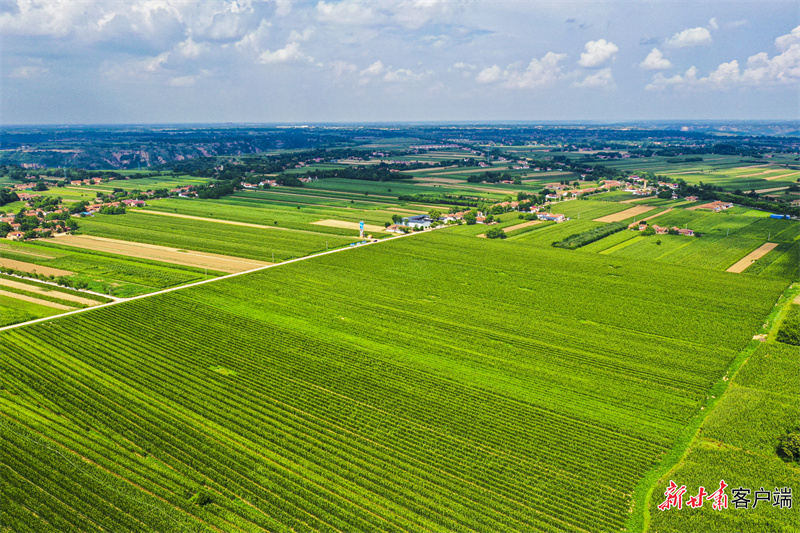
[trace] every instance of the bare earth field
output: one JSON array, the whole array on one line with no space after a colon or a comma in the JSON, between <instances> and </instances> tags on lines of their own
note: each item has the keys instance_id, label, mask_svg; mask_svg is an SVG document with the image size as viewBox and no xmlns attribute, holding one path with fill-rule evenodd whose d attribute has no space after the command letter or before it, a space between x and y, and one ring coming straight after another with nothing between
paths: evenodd
<instances>
[{"instance_id":1,"label":"bare earth field","mask_svg":"<svg viewBox=\"0 0 800 533\"><path fill-rule=\"evenodd\" d=\"M503 228L505 232L509 232L515 230L520 229L534 225L543 222L540 220L532 220L534 221L529 221L512 226L504 228Z\"/></svg>"},{"instance_id":2,"label":"bare earth field","mask_svg":"<svg viewBox=\"0 0 800 533\"><path fill-rule=\"evenodd\" d=\"M0 266L26 272L35 272L39 274L59 276L68 276L73 274L73 272L24 262L2 258L0 258Z\"/></svg>"},{"instance_id":3,"label":"bare earth field","mask_svg":"<svg viewBox=\"0 0 800 533\"><path fill-rule=\"evenodd\" d=\"M70 246L165 262L214 270L229 273L240 272L271 264L254 260L216 254L186 250L156 245L83 235L68 235L58 238L58 243Z\"/></svg>"},{"instance_id":4,"label":"bare earth field","mask_svg":"<svg viewBox=\"0 0 800 533\"><path fill-rule=\"evenodd\" d=\"M767 254L767 253L779 245L776 243L765 243L757 249L749 254L727 269L727 272L740 273L750 266L753 262Z\"/></svg>"},{"instance_id":5,"label":"bare earth field","mask_svg":"<svg viewBox=\"0 0 800 533\"><path fill-rule=\"evenodd\" d=\"M101 304L98 301L58 291L49 291L40 287L3 278L0 278L0 286L4 286L23 290L34 293L52 296L64 300L72 301L91 306Z\"/></svg>"},{"instance_id":6,"label":"bare earth field","mask_svg":"<svg viewBox=\"0 0 800 533\"><path fill-rule=\"evenodd\" d=\"M616 213L595 219L593 221L602 222L616 222L651 211L655 208L651 206L642 205L638 206L632 207L624 211Z\"/></svg>"},{"instance_id":7,"label":"bare earth field","mask_svg":"<svg viewBox=\"0 0 800 533\"><path fill-rule=\"evenodd\" d=\"M0 297L12 298L36 304L61 310L71 310L75 308L64 305L23 295L11 292L0 290Z\"/></svg>"},{"instance_id":8,"label":"bare earth field","mask_svg":"<svg viewBox=\"0 0 800 533\"><path fill-rule=\"evenodd\" d=\"M351 229L355 231L359 231L359 223L355 222L343 221L329 219L322 220L313 222L310 224L347 229ZM365 224L364 227L365 232L384 232L386 228L370 224Z\"/></svg>"}]
</instances>

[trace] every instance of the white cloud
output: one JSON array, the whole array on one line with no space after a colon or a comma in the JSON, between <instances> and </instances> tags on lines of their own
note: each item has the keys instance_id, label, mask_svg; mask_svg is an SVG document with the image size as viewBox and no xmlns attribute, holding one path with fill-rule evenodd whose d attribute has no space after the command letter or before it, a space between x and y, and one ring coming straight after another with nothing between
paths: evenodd
<instances>
[{"instance_id":1,"label":"white cloud","mask_svg":"<svg viewBox=\"0 0 800 533\"><path fill-rule=\"evenodd\" d=\"M789 48L792 44L800 43L800 26L796 26L789 34L778 37L775 41L775 45L778 50L785 50Z\"/></svg>"},{"instance_id":2,"label":"white cloud","mask_svg":"<svg viewBox=\"0 0 800 533\"><path fill-rule=\"evenodd\" d=\"M374 8L370 3L360 0L344 0L338 3L321 1L316 5L315 12L316 18L322 22L337 26L344 26L365 25L374 24L385 21L385 16Z\"/></svg>"},{"instance_id":3,"label":"white cloud","mask_svg":"<svg viewBox=\"0 0 800 533\"><path fill-rule=\"evenodd\" d=\"M401 26L408 29L416 29L431 22L441 22L450 19L453 15L461 6L464 2L460 0L403 0L394 8L393 20Z\"/></svg>"},{"instance_id":4,"label":"white cloud","mask_svg":"<svg viewBox=\"0 0 800 533\"><path fill-rule=\"evenodd\" d=\"M681 48L698 46L710 44L712 41L711 34L707 28L699 27L695 28L687 29L677 33L667 40L665 44L672 48Z\"/></svg>"},{"instance_id":5,"label":"white cloud","mask_svg":"<svg viewBox=\"0 0 800 533\"><path fill-rule=\"evenodd\" d=\"M653 48L646 58L640 63L640 67L646 70L661 70L670 68L673 66L671 62L663 56L662 52L656 48Z\"/></svg>"},{"instance_id":6,"label":"white cloud","mask_svg":"<svg viewBox=\"0 0 800 533\"><path fill-rule=\"evenodd\" d=\"M753 55L748 58L745 68L742 70L737 60L722 63L707 76L702 78L697 78L697 70L694 66L683 76L677 75L667 79L660 72L654 76L651 83L645 87L649 90L662 90L669 86L703 89L724 90L740 87L754 87L774 85L795 85L800 83L800 44L796 43L790 45L781 53L771 58L764 52Z\"/></svg>"},{"instance_id":7,"label":"white cloud","mask_svg":"<svg viewBox=\"0 0 800 533\"><path fill-rule=\"evenodd\" d=\"M693 66L688 69L684 75L678 74L669 78L665 77L662 73L655 74L650 84L645 87L646 90L656 91L660 91L670 86L680 86L695 83L697 80L697 70L695 66Z\"/></svg>"},{"instance_id":8,"label":"white cloud","mask_svg":"<svg viewBox=\"0 0 800 533\"><path fill-rule=\"evenodd\" d=\"M276 8L276 15L280 17L284 17L290 13L292 9L292 0L275 0Z\"/></svg>"},{"instance_id":9,"label":"white cloud","mask_svg":"<svg viewBox=\"0 0 800 533\"><path fill-rule=\"evenodd\" d=\"M265 64L313 61L313 58L312 58L300 51L300 44L297 42L291 42L286 44L284 48L274 51L267 50L261 53L259 57L259 61Z\"/></svg>"},{"instance_id":10,"label":"white cloud","mask_svg":"<svg viewBox=\"0 0 800 533\"><path fill-rule=\"evenodd\" d=\"M289 41L308 41L314 33L314 29L310 27L300 32L296 30L291 30L289 37Z\"/></svg>"},{"instance_id":11,"label":"white cloud","mask_svg":"<svg viewBox=\"0 0 800 533\"><path fill-rule=\"evenodd\" d=\"M345 61L337 60L329 63L329 65L334 71L337 76L341 76L345 74L349 74L354 73L357 69L356 65Z\"/></svg>"},{"instance_id":12,"label":"white cloud","mask_svg":"<svg viewBox=\"0 0 800 533\"><path fill-rule=\"evenodd\" d=\"M178 53L187 58L193 59L198 57L207 49L207 45L203 43L199 44L193 41L193 40L190 36L188 39L178 44L177 49Z\"/></svg>"},{"instance_id":13,"label":"white cloud","mask_svg":"<svg viewBox=\"0 0 800 533\"><path fill-rule=\"evenodd\" d=\"M585 44L585 52L581 53L580 59L578 63L581 67L590 68L598 67L614 57L619 50L615 44L604 39L600 39L595 41L590 41Z\"/></svg>"},{"instance_id":14,"label":"white cloud","mask_svg":"<svg viewBox=\"0 0 800 533\"><path fill-rule=\"evenodd\" d=\"M503 70L497 65L493 65L492 67L488 67L484 69L477 75L476 80L481 83L491 83L495 82L499 80L503 77Z\"/></svg>"},{"instance_id":15,"label":"white cloud","mask_svg":"<svg viewBox=\"0 0 800 533\"><path fill-rule=\"evenodd\" d=\"M589 75L582 81L574 83L570 86L580 88L598 88L611 89L616 87L615 82L611 72L611 68L604 68L594 73Z\"/></svg>"},{"instance_id":16,"label":"white cloud","mask_svg":"<svg viewBox=\"0 0 800 533\"><path fill-rule=\"evenodd\" d=\"M717 30L719 27L716 17L709 19L708 25L707 27L712 30Z\"/></svg>"},{"instance_id":17,"label":"white cloud","mask_svg":"<svg viewBox=\"0 0 800 533\"><path fill-rule=\"evenodd\" d=\"M740 20L733 21L728 23L725 23L724 26L727 29L733 29L745 26L749 23L748 20L744 19L740 19Z\"/></svg>"},{"instance_id":18,"label":"white cloud","mask_svg":"<svg viewBox=\"0 0 800 533\"><path fill-rule=\"evenodd\" d=\"M418 81L425 75L421 73L416 73L411 70L402 68L395 70L388 70L382 79L387 82L397 82Z\"/></svg>"},{"instance_id":19,"label":"white cloud","mask_svg":"<svg viewBox=\"0 0 800 533\"><path fill-rule=\"evenodd\" d=\"M376 76L380 74L384 71L384 64L379 60L377 60L365 69L359 73L363 76Z\"/></svg>"},{"instance_id":20,"label":"white cloud","mask_svg":"<svg viewBox=\"0 0 800 533\"><path fill-rule=\"evenodd\" d=\"M521 89L531 89L550 85L564 76L560 63L567 55L548 52L541 60L533 58L524 71L513 65L503 69L496 65L483 69L475 79L480 83L493 83L503 80L503 87Z\"/></svg>"},{"instance_id":21,"label":"white cloud","mask_svg":"<svg viewBox=\"0 0 800 533\"><path fill-rule=\"evenodd\" d=\"M21 67L14 68L10 74L10 78L21 79L28 79L33 78L48 72L48 69L43 67L37 66L21 66Z\"/></svg>"}]
</instances>

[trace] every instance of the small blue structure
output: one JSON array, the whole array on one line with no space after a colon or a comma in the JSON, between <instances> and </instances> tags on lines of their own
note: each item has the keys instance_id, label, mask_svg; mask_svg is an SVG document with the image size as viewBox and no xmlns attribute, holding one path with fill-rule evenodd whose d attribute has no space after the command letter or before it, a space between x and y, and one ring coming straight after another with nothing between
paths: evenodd
<instances>
[{"instance_id":1,"label":"small blue structure","mask_svg":"<svg viewBox=\"0 0 800 533\"><path fill-rule=\"evenodd\" d=\"M772 214L771 213L770 218L775 219L790 219L790 216L788 215Z\"/></svg>"}]
</instances>

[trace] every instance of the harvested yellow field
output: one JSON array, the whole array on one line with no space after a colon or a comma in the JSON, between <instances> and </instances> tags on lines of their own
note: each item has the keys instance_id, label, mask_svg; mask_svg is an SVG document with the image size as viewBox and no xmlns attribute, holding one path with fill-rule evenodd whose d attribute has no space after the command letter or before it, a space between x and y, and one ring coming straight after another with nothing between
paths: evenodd
<instances>
[{"instance_id":1,"label":"harvested yellow field","mask_svg":"<svg viewBox=\"0 0 800 533\"><path fill-rule=\"evenodd\" d=\"M0 290L0 298L11 298L36 304L61 310L73 310L75 308L60 304L23 295L11 292Z\"/></svg>"},{"instance_id":2,"label":"harvested yellow field","mask_svg":"<svg viewBox=\"0 0 800 533\"><path fill-rule=\"evenodd\" d=\"M71 301L90 306L97 305L102 302L54 290L49 290L42 287L32 285L7 279L4 277L0 277L0 287L8 287L26 291L38 294L48 295L63 300Z\"/></svg>"},{"instance_id":3,"label":"harvested yellow field","mask_svg":"<svg viewBox=\"0 0 800 533\"><path fill-rule=\"evenodd\" d=\"M343 221L331 219L322 220L313 222L311 224L337 228L350 229L359 232L359 223L357 222ZM385 231L385 228L380 226L369 224L364 224L364 232L381 232Z\"/></svg>"},{"instance_id":4,"label":"harvested yellow field","mask_svg":"<svg viewBox=\"0 0 800 533\"><path fill-rule=\"evenodd\" d=\"M644 205L639 205L620 212L595 219L593 221L602 222L616 222L651 211L656 208L655 207Z\"/></svg>"},{"instance_id":5,"label":"harvested yellow field","mask_svg":"<svg viewBox=\"0 0 800 533\"><path fill-rule=\"evenodd\" d=\"M123 255L207 269L229 273L239 272L254 269L271 263L217 254L187 250L149 244L83 235L69 235L57 238L59 244Z\"/></svg>"},{"instance_id":6,"label":"harvested yellow field","mask_svg":"<svg viewBox=\"0 0 800 533\"><path fill-rule=\"evenodd\" d=\"M540 220L532 220L534 221L529 221L512 226L504 228L503 228L505 232L507 232L531 226L543 222Z\"/></svg>"},{"instance_id":7,"label":"harvested yellow field","mask_svg":"<svg viewBox=\"0 0 800 533\"><path fill-rule=\"evenodd\" d=\"M65 270L43 266L36 264L3 258L0 258L0 266L24 272L42 274L49 276L68 276L73 274L73 272Z\"/></svg>"},{"instance_id":8,"label":"harvested yellow field","mask_svg":"<svg viewBox=\"0 0 800 533\"><path fill-rule=\"evenodd\" d=\"M759 259L778 246L778 243L765 243L757 249L749 254L726 270L727 272L740 273L746 269L755 261Z\"/></svg>"}]
</instances>

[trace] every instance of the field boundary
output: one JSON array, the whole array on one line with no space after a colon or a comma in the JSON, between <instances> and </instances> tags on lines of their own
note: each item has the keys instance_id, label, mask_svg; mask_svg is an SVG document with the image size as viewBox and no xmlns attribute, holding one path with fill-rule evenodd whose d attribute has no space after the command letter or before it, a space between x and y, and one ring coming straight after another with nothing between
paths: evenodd
<instances>
[{"instance_id":1,"label":"field boundary","mask_svg":"<svg viewBox=\"0 0 800 533\"><path fill-rule=\"evenodd\" d=\"M761 341L754 337L731 361L725 370L724 376L711 386L707 393L707 400L685 427L675 444L667 453L661 462L643 476L633 493L633 505L631 517L626 523L626 530L648 532L650 523L650 508L655 488L660 480L682 464L693 444L700 436L700 430L704 422L724 395L732 379L760 345ZM759 333L769 335L779 324L783 309L789 301L800 296L797 284L793 284L785 289L764 321Z\"/></svg>"},{"instance_id":2,"label":"field boundary","mask_svg":"<svg viewBox=\"0 0 800 533\"><path fill-rule=\"evenodd\" d=\"M138 300L205 284L219 281L235 277L306 260L343 251L381 243L418 234L423 234L427 232L413 232L372 242L357 246L348 246L278 263L266 265L245 271L238 272L218 277L169 288L150 293L127 298L118 298L111 302L59 314L1 327L0 332L38 323L52 320L84 312L111 306L130 301Z\"/></svg>"}]
</instances>

